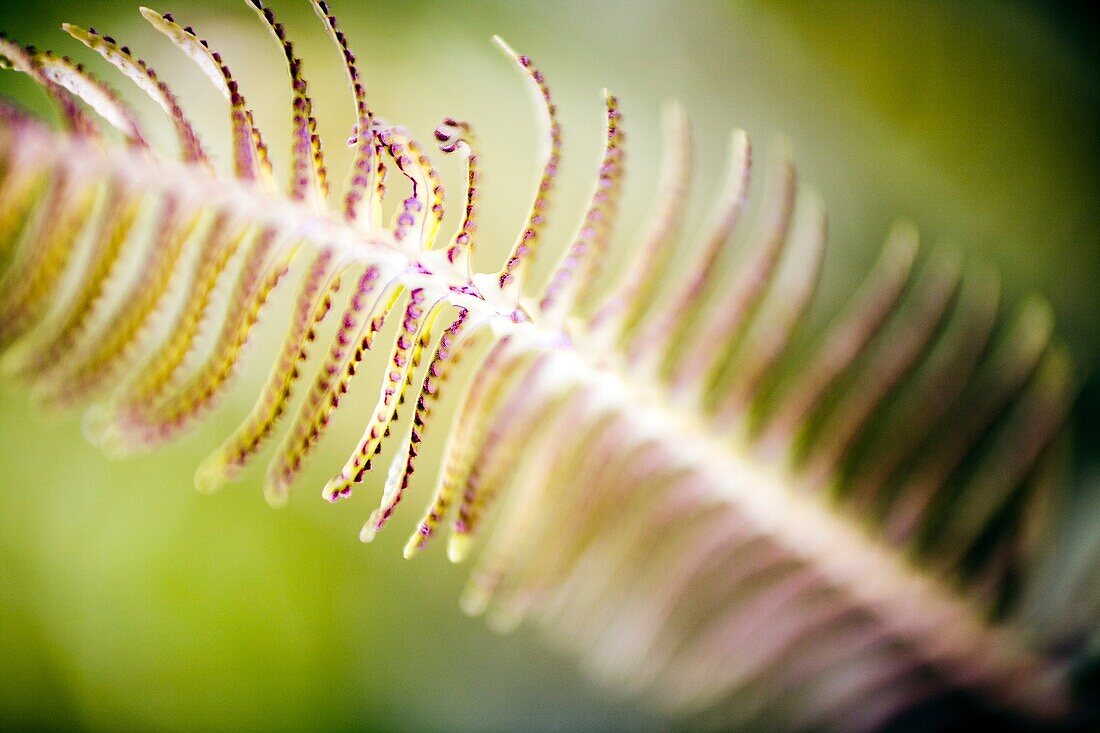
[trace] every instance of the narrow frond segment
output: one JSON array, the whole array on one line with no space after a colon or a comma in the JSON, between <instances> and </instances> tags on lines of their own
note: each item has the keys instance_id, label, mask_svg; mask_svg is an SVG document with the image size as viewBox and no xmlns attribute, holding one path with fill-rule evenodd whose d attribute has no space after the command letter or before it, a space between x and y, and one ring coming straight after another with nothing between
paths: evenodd
<instances>
[{"instance_id":1,"label":"narrow frond segment","mask_svg":"<svg viewBox=\"0 0 1100 733\"><path fill-rule=\"evenodd\" d=\"M789 348L799 326L803 323L817 288L826 253L826 219L823 203L817 195L805 196L792 233L785 264L772 283L765 302L729 361L718 369L718 379L711 388L716 423L720 425L746 418L761 387Z\"/></svg>"},{"instance_id":2,"label":"narrow frond segment","mask_svg":"<svg viewBox=\"0 0 1100 733\"><path fill-rule=\"evenodd\" d=\"M173 196L166 196L155 218L155 230L140 266L141 278L127 286L118 306L107 316L109 327L99 329L95 338L89 339L52 379L40 387L40 394L45 401L59 407L83 403L94 397L102 395L137 359L137 351L151 337L149 331L156 319L157 311L164 299L188 244L197 231L205 231L202 214L194 210L185 202Z\"/></svg>"},{"instance_id":3,"label":"narrow frond segment","mask_svg":"<svg viewBox=\"0 0 1100 733\"><path fill-rule=\"evenodd\" d=\"M329 481L321 493L326 500L333 501L348 496L353 485L361 482L364 476L371 468L375 455L381 452L383 439L388 436L402 406L425 347L430 343L432 326L445 303L441 300L431 303L426 302L426 293L420 289L414 289L410 292L401 324L390 354L380 393L368 424L357 446L338 475Z\"/></svg>"},{"instance_id":4,"label":"narrow frond segment","mask_svg":"<svg viewBox=\"0 0 1100 733\"><path fill-rule=\"evenodd\" d=\"M276 241L273 232L267 232L254 244L236 285L230 310L220 329L212 350L201 365L192 373L176 382L152 408L139 415L131 415L128 430L137 431L143 444L153 446L172 438L189 426L202 414L211 408L229 385L236 372L236 366L266 303L289 270L299 251L299 246Z\"/></svg>"},{"instance_id":5,"label":"narrow frond segment","mask_svg":"<svg viewBox=\"0 0 1100 733\"><path fill-rule=\"evenodd\" d=\"M756 231L750 235L749 250L744 260L723 287L718 302L704 318L704 324L693 334L684 351L692 357L682 361L672 378L674 388L692 390L700 400L706 402L706 396L714 386L761 302L771 281L786 246L796 204L797 184L792 154L786 142L780 142L775 157L771 183L775 189L767 197L767 204Z\"/></svg>"},{"instance_id":6,"label":"narrow frond segment","mask_svg":"<svg viewBox=\"0 0 1100 733\"><path fill-rule=\"evenodd\" d=\"M244 278L257 269L255 259L262 257L269 236L260 237L258 242L253 242L254 233L247 224L232 216L217 216L205 236L195 269L189 281L182 308L178 312L163 341L147 358L127 385L114 396L100 430L100 440L117 451L141 444L151 435L144 428L147 417L159 401L167 394L197 339L208 312L213 309L215 288L232 259L243 245L257 244L248 248L255 257L241 268Z\"/></svg>"},{"instance_id":7,"label":"narrow frond segment","mask_svg":"<svg viewBox=\"0 0 1100 733\"><path fill-rule=\"evenodd\" d=\"M540 115L543 139L543 166L529 215L522 231L507 258L497 278L499 289L518 293L522 291L527 270L537 251L540 236L546 222L546 211L560 164L561 148L561 130L550 91L541 71L536 67L528 56L518 54L497 35L492 39L504 53L514 60L526 77Z\"/></svg>"},{"instance_id":8,"label":"narrow frond segment","mask_svg":"<svg viewBox=\"0 0 1100 733\"><path fill-rule=\"evenodd\" d=\"M219 53L210 49L209 44L197 35L193 28L179 26L171 14L162 15L143 6L141 13L151 24L191 58L227 100L229 107L234 160L234 172L238 177L259 180L266 186L271 186L271 168L266 146L259 131L255 125L253 115L229 69Z\"/></svg>"},{"instance_id":9,"label":"narrow frond segment","mask_svg":"<svg viewBox=\"0 0 1100 733\"><path fill-rule=\"evenodd\" d=\"M91 218L97 199L96 187L81 174L63 176L46 195L41 209L27 231L28 239L36 245L24 251L24 257L16 261L0 280L0 349L4 349L39 323L44 317L50 305L52 292L58 286L64 271L71 258L83 226Z\"/></svg>"},{"instance_id":10,"label":"narrow frond segment","mask_svg":"<svg viewBox=\"0 0 1100 733\"><path fill-rule=\"evenodd\" d=\"M37 338L23 354L14 370L24 378L41 382L62 368L71 354L85 339L90 326L100 310L101 300L115 273L118 257L130 238L144 202L143 194L122 182L110 185L93 236L92 248L86 266L87 274L71 298L49 326L42 329L47 333Z\"/></svg>"},{"instance_id":11,"label":"narrow frond segment","mask_svg":"<svg viewBox=\"0 0 1100 733\"><path fill-rule=\"evenodd\" d=\"M328 186L322 144L317 132L312 103L307 90L307 82L302 74L301 61L296 55L283 25L276 21L274 14L261 0L245 0L269 29L282 47L291 81L292 95L292 146L291 150L292 170L288 192L293 200L304 201L319 209L325 207L328 194Z\"/></svg>"},{"instance_id":12,"label":"narrow frond segment","mask_svg":"<svg viewBox=\"0 0 1100 733\"><path fill-rule=\"evenodd\" d=\"M453 425L445 446L439 474L427 507L413 534L406 543L404 554L409 557L423 549L434 534L438 526L453 505L460 482L472 458L471 447L486 428L488 414L499 398L508 377L519 366L517 357L509 351L510 339L505 338L498 341L492 346L478 368L479 379L468 388L458 411L458 419Z\"/></svg>"},{"instance_id":13,"label":"narrow frond segment","mask_svg":"<svg viewBox=\"0 0 1100 733\"><path fill-rule=\"evenodd\" d=\"M624 137L621 127L621 115L618 98L605 90L606 122L605 143L594 191L577 233L545 286L539 305L548 320L552 321L573 313L577 305L585 303L605 257L621 193Z\"/></svg>"},{"instance_id":14,"label":"narrow frond segment","mask_svg":"<svg viewBox=\"0 0 1100 733\"><path fill-rule=\"evenodd\" d=\"M465 275L468 281L472 282L472 258L477 237L479 188L482 180L477 157L474 147L474 136L471 126L467 123L446 117L436 129L434 134L441 151L445 153L459 153L466 158L466 172L465 205L462 221L445 251L447 261Z\"/></svg>"},{"instance_id":15,"label":"narrow frond segment","mask_svg":"<svg viewBox=\"0 0 1100 733\"><path fill-rule=\"evenodd\" d=\"M691 175L691 136L689 122L679 104L668 104L663 111L664 155L659 186L660 198L648 223L637 251L630 258L627 270L610 293L606 294L588 324L588 329L602 339L617 346L633 331L653 302L681 228Z\"/></svg>"},{"instance_id":16,"label":"narrow frond segment","mask_svg":"<svg viewBox=\"0 0 1100 733\"><path fill-rule=\"evenodd\" d=\"M92 137L97 135L98 130L76 102L76 98L69 93L43 69L39 52L32 47L23 47L0 33L0 69L12 69L28 75L39 85L56 105L64 125L74 134Z\"/></svg>"},{"instance_id":17,"label":"narrow frond segment","mask_svg":"<svg viewBox=\"0 0 1100 733\"><path fill-rule=\"evenodd\" d=\"M766 452L773 453L792 443L796 431L835 382L857 359L891 313L909 280L917 249L918 235L909 223L899 223L894 229L874 268L841 316L827 330L816 352L798 373L774 414L767 421L759 443Z\"/></svg>"},{"instance_id":18,"label":"narrow frond segment","mask_svg":"<svg viewBox=\"0 0 1100 733\"><path fill-rule=\"evenodd\" d=\"M403 288L394 280L382 281L382 270L374 265L365 271L337 330L328 354L319 366L311 388L300 406L281 446L268 468L264 494L272 504L285 503L289 488L320 436L324 432L356 372L357 368L403 292Z\"/></svg>"},{"instance_id":19,"label":"narrow frond segment","mask_svg":"<svg viewBox=\"0 0 1100 733\"><path fill-rule=\"evenodd\" d=\"M363 214L363 204L370 204L374 181L379 169L372 161L377 152L374 127L374 116L366 101L366 93L354 55L351 51L345 35L339 30L336 19L324 0L310 0L315 11L341 55L354 100L356 119L355 130L348 144L356 146L349 187L344 198L344 216L349 221L357 221ZM369 210L365 215L370 216Z\"/></svg>"},{"instance_id":20,"label":"narrow frond segment","mask_svg":"<svg viewBox=\"0 0 1100 733\"><path fill-rule=\"evenodd\" d=\"M752 162L752 149L744 130L736 130L731 135L726 178L722 189L714 204L714 212L696 259L678 288L669 298L667 304L642 325L629 351L630 359L638 370L666 377L684 352L686 339L694 333L704 308L720 278L720 265L730 243L731 236L740 220L747 201Z\"/></svg>"},{"instance_id":21,"label":"narrow frond segment","mask_svg":"<svg viewBox=\"0 0 1100 733\"><path fill-rule=\"evenodd\" d=\"M72 37L100 55L131 80L162 108L172 121L176 132L183 160L192 163L205 163L208 157L192 124L185 115L174 93L142 59L132 55L128 47L120 45L110 36L98 34L94 28L85 29L66 23L61 26Z\"/></svg>"},{"instance_id":22,"label":"narrow frond segment","mask_svg":"<svg viewBox=\"0 0 1100 733\"><path fill-rule=\"evenodd\" d=\"M115 92L93 76L81 65L73 62L67 58L47 52L40 52L35 55L34 59L45 77L84 102L112 126L122 133L130 144L143 148L148 146L144 132L133 111L121 101Z\"/></svg>"},{"instance_id":23,"label":"narrow frond segment","mask_svg":"<svg viewBox=\"0 0 1100 733\"><path fill-rule=\"evenodd\" d=\"M469 348L483 324L470 324L470 313L463 308L441 336L426 370L416 403L415 411L406 435L389 470L379 508L372 512L360 533L360 539L365 542L372 540L376 533L382 530L404 495L409 486L435 403L439 400L442 388L453 368L458 365L463 351Z\"/></svg>"},{"instance_id":24,"label":"narrow frond segment","mask_svg":"<svg viewBox=\"0 0 1100 733\"><path fill-rule=\"evenodd\" d=\"M835 471L840 461L876 409L928 350L928 346L945 316L959 286L960 266L956 258L949 255L941 255L930 262L914 285L914 292L905 301L864 363L838 397L836 406L823 420L806 460L808 474L823 478Z\"/></svg>"},{"instance_id":25,"label":"narrow frond segment","mask_svg":"<svg viewBox=\"0 0 1100 733\"><path fill-rule=\"evenodd\" d=\"M271 434L277 422L286 410L303 363L308 357L309 346L316 340L316 330L332 308L332 300L341 286L343 272L348 266L340 262L332 250L323 250L317 254L309 268L297 298L294 317L277 360L273 365L260 395L247 418L225 442L197 469L195 485L205 492L214 491L225 482L233 479ZM365 276L360 279L354 297L361 298L373 283L371 278Z\"/></svg>"}]
</instances>

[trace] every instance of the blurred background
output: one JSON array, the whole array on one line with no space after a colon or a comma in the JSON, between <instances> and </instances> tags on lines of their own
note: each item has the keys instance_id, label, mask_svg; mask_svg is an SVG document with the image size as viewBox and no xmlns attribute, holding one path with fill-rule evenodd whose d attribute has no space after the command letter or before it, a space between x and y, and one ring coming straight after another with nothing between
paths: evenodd
<instances>
[{"instance_id":1,"label":"blurred background","mask_svg":"<svg viewBox=\"0 0 1100 733\"><path fill-rule=\"evenodd\" d=\"M488 40L495 32L538 62L552 87L565 130L565 154L548 242L565 241L584 207L600 150L603 85L622 97L629 157L620 253L648 212L659 162L658 113L662 100L679 98L695 124L697 172L691 229L698 230L721 176L728 130L744 126L762 152L780 131L792 141L803 181L822 192L830 214L830 253L815 317L824 318L867 270L895 216L916 221L926 242L949 244L1002 270L1009 304L1032 290L1048 297L1087 379L1071 421L1076 448L1062 552L1097 542L1100 507L1100 386L1094 372L1100 348L1100 88L1096 26L1076 4L1036 2L474 2L331 1L366 74L370 102L381 118L406 124L424 142L444 115L472 121L478 132L484 176L479 266L496 268L523 221L537 163L536 129L523 84ZM430 483L445 430L434 429L407 507L372 546L359 545L355 534L377 499L379 475L335 508L319 500L319 488L354 444L376 387L363 379L350 392L355 408L339 415L287 509L271 511L260 496L260 471L213 497L192 490L192 470L248 410L277 346L290 287L283 287L224 405L184 440L154 455L111 462L82 439L79 418L39 415L18 385L4 383L0 397L0 728L158 729L647 730L668 722L589 683L529 629L501 638L456 608L466 569L451 567L439 550L406 562L399 552ZM72 55L124 93L167 146L171 139L157 109L58 28L63 21L96 28L127 44L169 80L222 162L229 161L226 115L219 96L191 63L140 18L135 0L0 2L0 30L20 41ZM267 137L277 165L285 160L290 94L279 50L242 1L191 0L182 7L152 5L194 28L225 56ZM335 180L346 170L352 110L338 58L305 1L272 0L303 61ZM44 101L25 79L3 74L0 93L48 115ZM462 190L460 162L437 160L450 191Z\"/></svg>"}]
</instances>

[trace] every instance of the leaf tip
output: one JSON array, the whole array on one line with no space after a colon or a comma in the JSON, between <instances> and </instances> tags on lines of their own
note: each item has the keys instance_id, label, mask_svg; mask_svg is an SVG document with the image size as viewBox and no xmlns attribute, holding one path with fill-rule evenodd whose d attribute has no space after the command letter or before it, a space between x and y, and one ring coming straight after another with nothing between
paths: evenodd
<instances>
[{"instance_id":1,"label":"leaf tip","mask_svg":"<svg viewBox=\"0 0 1100 733\"><path fill-rule=\"evenodd\" d=\"M212 494L219 490L226 482L226 477L222 462L216 455L208 458L201 464L196 471L193 479L196 490L204 494Z\"/></svg>"},{"instance_id":2,"label":"leaf tip","mask_svg":"<svg viewBox=\"0 0 1100 733\"><path fill-rule=\"evenodd\" d=\"M289 495L285 486L278 482L275 483L269 482L264 485L264 497L268 505L272 508L278 509L286 506L289 501Z\"/></svg>"},{"instance_id":3,"label":"leaf tip","mask_svg":"<svg viewBox=\"0 0 1100 733\"><path fill-rule=\"evenodd\" d=\"M374 512L363 525L359 533L359 541L364 544L372 542L377 534L377 512Z\"/></svg>"},{"instance_id":4,"label":"leaf tip","mask_svg":"<svg viewBox=\"0 0 1100 733\"><path fill-rule=\"evenodd\" d=\"M455 533L450 536L447 548L447 555L450 562L457 564L462 563L468 556L472 543L470 535L463 533Z\"/></svg>"},{"instance_id":5,"label":"leaf tip","mask_svg":"<svg viewBox=\"0 0 1100 733\"><path fill-rule=\"evenodd\" d=\"M500 36L494 33L491 37L493 44L506 54L514 58L518 56L509 44Z\"/></svg>"}]
</instances>

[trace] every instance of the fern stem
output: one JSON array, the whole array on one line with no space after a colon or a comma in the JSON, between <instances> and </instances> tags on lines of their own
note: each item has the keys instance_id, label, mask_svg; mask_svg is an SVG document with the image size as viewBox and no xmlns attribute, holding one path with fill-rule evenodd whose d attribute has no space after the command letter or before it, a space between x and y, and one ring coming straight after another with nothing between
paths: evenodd
<instances>
[{"instance_id":1,"label":"fern stem","mask_svg":"<svg viewBox=\"0 0 1100 733\"><path fill-rule=\"evenodd\" d=\"M485 323L521 351L539 352L553 363L542 371L553 380L599 397L592 409L626 416L636 442L653 441L677 464L713 487L715 497L731 506L746 523L813 567L826 581L881 620L918 655L959 685L986 689L1005 704L1039 716L1059 715L1069 705L1060 667L1026 651L1013 628L985 623L970 602L941 587L930 573L911 564L852 520L828 507L820 495L801 490L799 480L778 464L761 460L716 435L688 409L663 397L656 385L629 372L629 365L566 338L566 332L529 315L502 293L476 293L467 286L466 274L449 262L445 252L421 252L418 247L403 246L384 230L364 233L334 218L272 197L257 188L237 181L214 179L205 167L158 160L121 148L108 153L98 145L28 124L18 127L9 144L35 150L38 166L62 169L76 182L102 177L123 180L140 189L198 201L213 211L229 212L280 235L279 242L302 240L337 251L344 260L377 267L411 292L422 292L423 303L445 301L467 312L470 324Z\"/></svg>"}]
</instances>

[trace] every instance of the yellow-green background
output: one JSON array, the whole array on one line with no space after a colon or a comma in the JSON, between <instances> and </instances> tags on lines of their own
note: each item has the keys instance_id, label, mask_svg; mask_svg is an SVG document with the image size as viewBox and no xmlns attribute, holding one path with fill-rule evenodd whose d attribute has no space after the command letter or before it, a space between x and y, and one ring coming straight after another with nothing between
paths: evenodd
<instances>
[{"instance_id":1,"label":"yellow-green background","mask_svg":"<svg viewBox=\"0 0 1100 733\"><path fill-rule=\"evenodd\" d=\"M567 238L586 197L600 143L601 86L622 96L628 134L629 174L619 252L645 217L657 170L657 111L662 99L679 98L695 123L698 178L692 222L699 222L720 175L727 129L744 125L763 152L776 131L791 138L804 180L822 192L830 210L831 249L820 315L854 285L897 214L913 218L932 242L949 242L1002 268L1009 302L1034 289L1053 300L1062 333L1084 365L1094 364L1100 341L1100 233L1098 83L1095 35L1076 6L1037 3L369 2L331 2L364 66L372 105L387 120L403 122L424 140L443 115L469 119L478 127L484 170L483 236L478 263L495 266L522 221L536 161L535 129L523 85L487 40L495 32L537 60L551 82L566 131L563 176L549 241ZM320 502L317 489L354 442L375 386L362 380L286 510L269 510L258 491L258 474L212 498L191 489L192 469L245 412L275 348L282 302L272 310L224 407L180 443L153 456L110 462L83 440L77 418L49 419L35 412L18 385L5 383L0 398L0 727L143 729L637 730L662 724L655 716L589 685L529 630L501 639L460 614L455 603L466 570L449 566L438 551L408 563L398 552L432 476L444 423L437 425L408 505L374 546L360 546L354 536L377 496L377 477L338 508ZM64 20L115 35L170 79L223 162L227 157L225 113L209 83L137 15L136 0L0 2L0 29L19 40L71 54L114 82L117 76L57 29ZM193 25L225 55L282 162L289 98L279 52L242 1L193 0L154 8ZM351 126L351 110L336 57L304 1L271 3L297 43L338 180L349 156L341 144ZM1078 452L1071 507L1095 506L1098 392L1095 377L1087 382L1073 419ZM0 91L38 110L46 107L27 82L5 73ZM154 107L117 80L161 140L169 140ZM454 160L440 163L450 190L460 190L461 172Z\"/></svg>"}]
</instances>

